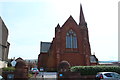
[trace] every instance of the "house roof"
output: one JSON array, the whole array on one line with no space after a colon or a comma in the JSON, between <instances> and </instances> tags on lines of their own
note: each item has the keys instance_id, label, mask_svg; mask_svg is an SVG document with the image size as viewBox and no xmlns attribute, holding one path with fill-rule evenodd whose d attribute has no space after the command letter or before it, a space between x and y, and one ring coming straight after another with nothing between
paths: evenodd
<instances>
[{"instance_id":1,"label":"house roof","mask_svg":"<svg viewBox=\"0 0 120 80\"><path fill-rule=\"evenodd\" d=\"M49 42L41 42L40 47L41 45L40 50L40 52L45 53L47 53L48 52L51 45L51 43Z\"/></svg>"},{"instance_id":2,"label":"house roof","mask_svg":"<svg viewBox=\"0 0 120 80\"><path fill-rule=\"evenodd\" d=\"M97 63L98 61L98 60L95 55L91 55L90 58L90 62L93 63Z\"/></svg>"}]
</instances>

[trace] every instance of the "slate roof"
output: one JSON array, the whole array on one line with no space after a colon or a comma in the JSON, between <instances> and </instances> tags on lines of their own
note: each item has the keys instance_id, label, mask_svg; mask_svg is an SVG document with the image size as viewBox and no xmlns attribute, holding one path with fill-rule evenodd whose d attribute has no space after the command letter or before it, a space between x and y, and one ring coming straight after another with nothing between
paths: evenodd
<instances>
[{"instance_id":1,"label":"slate roof","mask_svg":"<svg viewBox=\"0 0 120 80\"><path fill-rule=\"evenodd\" d=\"M48 52L51 45L51 43L49 42L41 42L40 47L40 52L45 53L47 53Z\"/></svg>"},{"instance_id":2,"label":"slate roof","mask_svg":"<svg viewBox=\"0 0 120 80\"><path fill-rule=\"evenodd\" d=\"M90 62L93 63L98 63L98 60L95 55L91 55L90 58Z\"/></svg>"}]
</instances>

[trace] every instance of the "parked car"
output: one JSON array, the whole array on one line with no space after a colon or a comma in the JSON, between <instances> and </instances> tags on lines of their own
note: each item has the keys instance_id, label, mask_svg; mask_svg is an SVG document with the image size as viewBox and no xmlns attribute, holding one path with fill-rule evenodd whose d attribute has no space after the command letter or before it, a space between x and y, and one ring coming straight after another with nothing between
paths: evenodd
<instances>
[{"instance_id":1,"label":"parked car","mask_svg":"<svg viewBox=\"0 0 120 80\"><path fill-rule=\"evenodd\" d=\"M97 72L96 79L97 80L120 80L120 75L118 73L114 72L99 72L98 74Z\"/></svg>"},{"instance_id":2,"label":"parked car","mask_svg":"<svg viewBox=\"0 0 120 80\"><path fill-rule=\"evenodd\" d=\"M39 70L36 68L31 68L32 73L39 73Z\"/></svg>"},{"instance_id":3,"label":"parked car","mask_svg":"<svg viewBox=\"0 0 120 80\"><path fill-rule=\"evenodd\" d=\"M2 76L0 74L0 80L4 80Z\"/></svg>"}]
</instances>

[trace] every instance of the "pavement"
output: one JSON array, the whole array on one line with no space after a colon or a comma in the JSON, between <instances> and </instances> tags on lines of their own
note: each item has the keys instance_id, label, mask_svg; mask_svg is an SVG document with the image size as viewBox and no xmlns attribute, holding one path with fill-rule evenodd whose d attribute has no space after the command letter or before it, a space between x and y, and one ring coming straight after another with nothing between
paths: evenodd
<instances>
[{"instance_id":1,"label":"pavement","mask_svg":"<svg viewBox=\"0 0 120 80\"><path fill-rule=\"evenodd\" d=\"M57 72L40 72L40 73L36 75L34 74L32 78L28 79L31 80L57 80Z\"/></svg>"}]
</instances>

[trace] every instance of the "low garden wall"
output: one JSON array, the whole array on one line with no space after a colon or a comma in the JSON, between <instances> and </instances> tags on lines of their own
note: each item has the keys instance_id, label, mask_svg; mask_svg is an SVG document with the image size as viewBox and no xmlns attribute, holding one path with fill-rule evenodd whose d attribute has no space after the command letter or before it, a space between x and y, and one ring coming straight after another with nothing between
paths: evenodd
<instances>
[{"instance_id":1,"label":"low garden wall","mask_svg":"<svg viewBox=\"0 0 120 80\"><path fill-rule=\"evenodd\" d=\"M95 80L95 77L98 72L116 72L120 74L120 67L118 66L75 66L70 68L70 72L59 72L58 75L58 80Z\"/></svg>"},{"instance_id":2,"label":"low garden wall","mask_svg":"<svg viewBox=\"0 0 120 80\"><path fill-rule=\"evenodd\" d=\"M6 80L8 79L6 78L13 77L14 77L14 74L15 68L11 67L9 67L1 69L3 70L2 73L3 78Z\"/></svg>"},{"instance_id":3,"label":"low garden wall","mask_svg":"<svg viewBox=\"0 0 120 80\"><path fill-rule=\"evenodd\" d=\"M59 72L58 75L58 80L94 80L95 79L95 75L81 75L80 73L76 72Z\"/></svg>"}]
</instances>

